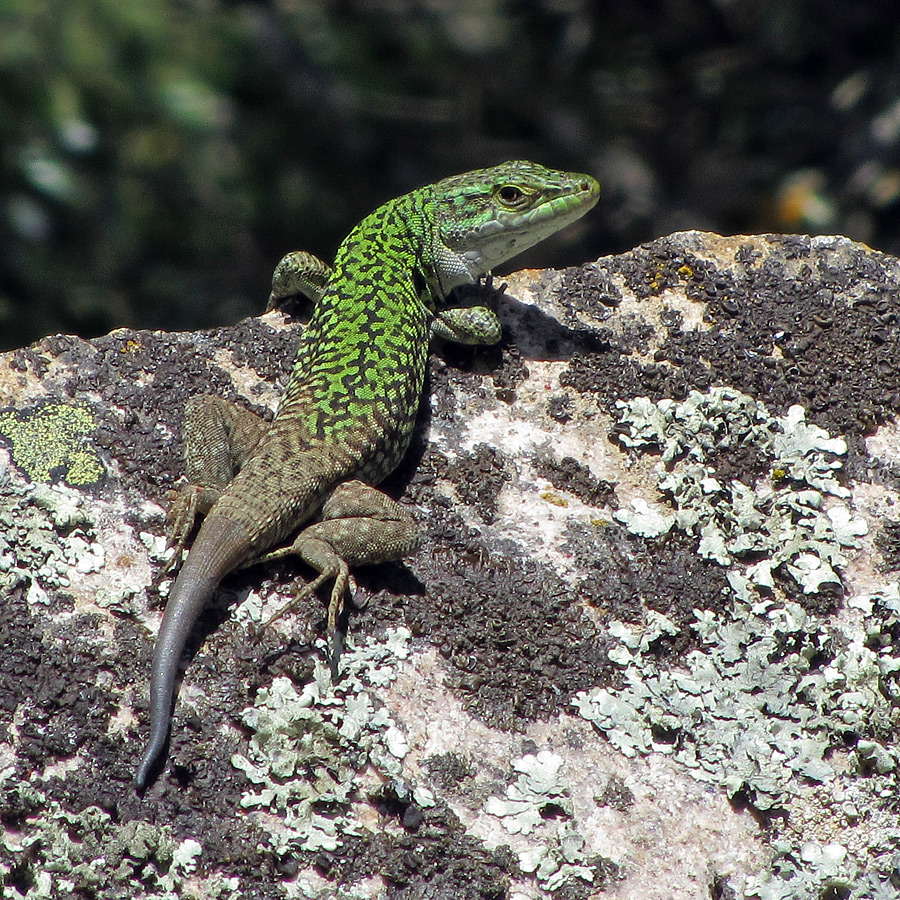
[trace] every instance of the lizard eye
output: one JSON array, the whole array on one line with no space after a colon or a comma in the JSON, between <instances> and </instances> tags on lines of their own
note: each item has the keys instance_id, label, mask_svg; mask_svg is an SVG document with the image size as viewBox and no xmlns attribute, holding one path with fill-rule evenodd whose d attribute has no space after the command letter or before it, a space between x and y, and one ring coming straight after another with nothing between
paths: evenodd
<instances>
[{"instance_id":1,"label":"lizard eye","mask_svg":"<svg viewBox=\"0 0 900 900\"><path fill-rule=\"evenodd\" d=\"M513 205L519 202L524 196L523 192L517 187L513 185L505 185L499 189L498 194L499 198L505 203Z\"/></svg>"}]
</instances>

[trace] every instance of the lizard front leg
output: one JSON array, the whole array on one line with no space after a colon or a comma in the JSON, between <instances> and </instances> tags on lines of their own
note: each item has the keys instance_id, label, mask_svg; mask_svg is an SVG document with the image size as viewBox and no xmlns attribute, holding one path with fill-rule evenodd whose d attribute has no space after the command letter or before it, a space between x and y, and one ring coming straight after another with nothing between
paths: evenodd
<instances>
[{"instance_id":1,"label":"lizard front leg","mask_svg":"<svg viewBox=\"0 0 900 900\"><path fill-rule=\"evenodd\" d=\"M502 327L496 311L497 301L505 292L507 286L504 282L499 288L493 288L493 276L489 273L476 283L459 286L452 291L446 305L438 308L431 326L431 335L455 343L467 345L496 345L502 337Z\"/></svg>"},{"instance_id":2,"label":"lizard front leg","mask_svg":"<svg viewBox=\"0 0 900 900\"><path fill-rule=\"evenodd\" d=\"M338 621L349 586L350 567L399 560L413 552L419 542L419 530L412 516L398 503L380 491L358 480L353 480L337 486L324 503L319 520L303 529L291 545L264 555L253 562L265 562L294 554L318 571L319 576L299 590L292 600L264 623L263 628L296 606L298 602L329 580L333 580L327 618L332 674L336 678L340 646Z\"/></svg>"},{"instance_id":3,"label":"lizard front leg","mask_svg":"<svg viewBox=\"0 0 900 900\"><path fill-rule=\"evenodd\" d=\"M312 254L305 251L294 251L282 258L274 270L271 291L265 312L278 307L281 301L294 296L301 295L316 303L319 299L332 273L331 266Z\"/></svg>"}]
</instances>

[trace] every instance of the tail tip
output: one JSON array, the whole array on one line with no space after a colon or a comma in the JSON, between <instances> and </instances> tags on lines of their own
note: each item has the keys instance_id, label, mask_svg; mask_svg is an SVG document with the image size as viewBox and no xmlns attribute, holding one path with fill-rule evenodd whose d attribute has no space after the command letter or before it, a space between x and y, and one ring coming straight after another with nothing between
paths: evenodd
<instances>
[{"instance_id":1,"label":"tail tip","mask_svg":"<svg viewBox=\"0 0 900 900\"><path fill-rule=\"evenodd\" d=\"M144 762L142 762L139 767L135 775L133 783L135 790L139 793L143 793L148 785L149 783L149 766Z\"/></svg>"},{"instance_id":2,"label":"tail tip","mask_svg":"<svg viewBox=\"0 0 900 900\"><path fill-rule=\"evenodd\" d=\"M160 759L162 747L155 742L151 742L146 748L142 756L134 778L134 788L139 793L143 793L147 787L151 784L154 779L154 771Z\"/></svg>"}]
</instances>

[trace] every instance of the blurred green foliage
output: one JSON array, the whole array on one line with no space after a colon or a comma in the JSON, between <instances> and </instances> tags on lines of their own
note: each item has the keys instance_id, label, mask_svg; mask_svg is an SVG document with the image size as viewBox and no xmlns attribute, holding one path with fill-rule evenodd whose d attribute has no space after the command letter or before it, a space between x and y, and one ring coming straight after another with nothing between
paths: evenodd
<instances>
[{"instance_id":1,"label":"blurred green foliage","mask_svg":"<svg viewBox=\"0 0 900 900\"><path fill-rule=\"evenodd\" d=\"M230 321L263 308L273 266L284 252L304 247L328 259L347 230L379 202L444 175L518 156L599 176L605 191L597 213L519 263L572 264L677 229L839 231L900 253L900 101L900 21L894 0L741 0L642 0L514 2L510 0L396 0L229 2L222 0L0 0L0 347L18 346L57 329L92 336L116 326L186 329Z\"/></svg>"}]
</instances>

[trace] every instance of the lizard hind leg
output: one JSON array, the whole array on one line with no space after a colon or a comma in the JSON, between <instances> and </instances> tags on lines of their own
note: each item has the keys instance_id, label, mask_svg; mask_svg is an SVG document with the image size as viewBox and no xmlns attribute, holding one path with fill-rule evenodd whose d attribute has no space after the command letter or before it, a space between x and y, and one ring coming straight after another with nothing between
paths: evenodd
<instances>
[{"instance_id":1,"label":"lizard hind leg","mask_svg":"<svg viewBox=\"0 0 900 900\"><path fill-rule=\"evenodd\" d=\"M326 545L316 546L317 542L301 536L290 547L274 551L251 561L251 565L275 560L290 555L299 556L306 562L319 570L317 577L312 581L301 586L289 601L266 619L260 627L260 632L296 608L302 600L314 593L329 580L334 579L327 619L329 632L334 631L343 606L343 597L350 584L349 567L345 561L336 556L331 548Z\"/></svg>"},{"instance_id":2,"label":"lizard hind leg","mask_svg":"<svg viewBox=\"0 0 900 900\"><path fill-rule=\"evenodd\" d=\"M275 621L294 609L307 597L313 594L326 582L333 580L327 615L328 653L332 680L336 681L338 677L338 664L343 648L343 637L339 628L339 621L350 584L349 564L338 555L327 542L307 534L308 529L301 533L290 547L274 551L252 562L265 562L291 555L296 555L320 572L316 578L300 587L291 599L268 618L259 628L260 633Z\"/></svg>"},{"instance_id":3,"label":"lizard hind leg","mask_svg":"<svg viewBox=\"0 0 900 900\"><path fill-rule=\"evenodd\" d=\"M189 399L185 406L182 430L187 482L173 492L167 518L167 542L173 552L159 575L164 577L181 562L184 549L198 518L206 515L235 474L252 454L261 437L269 426L262 418L251 411L218 397L199 395Z\"/></svg>"},{"instance_id":4,"label":"lizard hind leg","mask_svg":"<svg viewBox=\"0 0 900 900\"><path fill-rule=\"evenodd\" d=\"M339 622L350 585L350 567L399 560L414 551L419 541L418 527L410 514L401 505L373 487L356 480L340 484L329 496L322 508L320 520L303 529L290 546L265 555L254 562L262 562L295 554L320 573L313 581L301 588L290 602L267 620L265 627L291 609L326 582L333 579L328 609L327 622L330 660L333 678L337 676L337 667L343 642Z\"/></svg>"}]
</instances>

